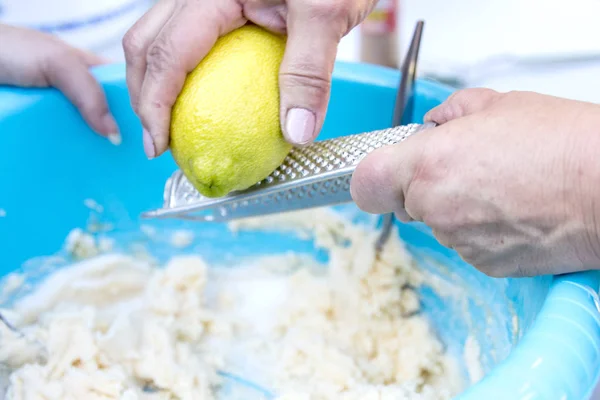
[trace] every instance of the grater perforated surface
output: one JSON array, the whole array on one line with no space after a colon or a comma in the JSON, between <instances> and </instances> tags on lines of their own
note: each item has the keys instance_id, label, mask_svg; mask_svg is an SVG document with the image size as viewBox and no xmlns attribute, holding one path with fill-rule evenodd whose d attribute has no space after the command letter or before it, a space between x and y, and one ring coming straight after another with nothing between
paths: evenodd
<instances>
[{"instance_id":1,"label":"grater perforated surface","mask_svg":"<svg viewBox=\"0 0 600 400\"><path fill-rule=\"evenodd\" d=\"M381 130L346 136L314 143L308 146L293 148L282 164L265 179L246 190L235 192L220 198L206 198L199 193L179 169L168 180L165 187L163 208L145 213L144 217L165 218L170 217L208 221L221 221L309 208L335 205L351 201L350 190L350 182L352 174L357 165L367 154L381 147L398 143L427 127L427 125L411 124Z\"/></svg>"}]
</instances>

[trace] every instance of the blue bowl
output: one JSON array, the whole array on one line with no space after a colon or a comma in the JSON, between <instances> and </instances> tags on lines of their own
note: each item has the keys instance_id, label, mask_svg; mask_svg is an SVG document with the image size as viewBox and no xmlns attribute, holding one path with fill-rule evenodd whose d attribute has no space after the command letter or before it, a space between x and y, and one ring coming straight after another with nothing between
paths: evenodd
<instances>
[{"instance_id":1,"label":"blue bowl","mask_svg":"<svg viewBox=\"0 0 600 400\"><path fill-rule=\"evenodd\" d=\"M118 147L91 133L72 105L57 91L0 87L0 135L3 144L0 148L0 207L6 214L0 221L0 275L5 275L27 264L35 269L36 261L60 251L67 233L75 227L86 228L91 212L84 204L84 199L93 199L104 206L103 222L110 222L114 228L110 234L124 244L141 240L139 212L161 206L163 185L176 167L169 154L149 162L142 152L140 123L130 108L123 65L111 65L94 71L105 89L113 112L124 135L122 145ZM600 372L600 317L598 294L600 275L596 272L517 279L492 279L480 273L434 239L429 229L421 224L400 224L399 231L414 256L425 268L462 289L462 299L441 297L431 288L422 288L423 307L450 352L459 356L470 331L481 345L481 365L486 376L459 395L458 399L588 399ZM338 63L335 68L331 103L321 139L389 127L399 77L397 71L369 65ZM203 225L177 221L152 222L163 231L179 228L194 230L197 240L188 251L199 252L209 259L218 259L224 250L241 256L290 250L313 252L311 245L279 233L245 233L234 238L222 224ZM441 102L451 93L450 89L428 81L418 81L415 118L420 120L425 112ZM163 260L174 251L166 246L152 245L155 256Z\"/></svg>"}]
</instances>

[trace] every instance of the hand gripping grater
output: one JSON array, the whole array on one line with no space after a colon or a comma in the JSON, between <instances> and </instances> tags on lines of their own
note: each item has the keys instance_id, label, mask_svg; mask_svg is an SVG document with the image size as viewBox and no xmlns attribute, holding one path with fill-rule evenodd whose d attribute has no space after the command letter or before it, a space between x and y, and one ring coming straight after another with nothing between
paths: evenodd
<instances>
[{"instance_id":1,"label":"hand gripping grater","mask_svg":"<svg viewBox=\"0 0 600 400\"><path fill-rule=\"evenodd\" d=\"M411 124L370 132L346 136L314 143L305 147L293 148L280 166L265 179L246 190L235 192L220 198L207 198L199 194L179 169L168 180L165 187L163 208L141 214L146 218L176 218L192 220L217 222L262 215L340 204L352 201L350 193L350 180L357 165L366 155L383 146L396 144L432 125L433 124Z\"/></svg>"}]
</instances>

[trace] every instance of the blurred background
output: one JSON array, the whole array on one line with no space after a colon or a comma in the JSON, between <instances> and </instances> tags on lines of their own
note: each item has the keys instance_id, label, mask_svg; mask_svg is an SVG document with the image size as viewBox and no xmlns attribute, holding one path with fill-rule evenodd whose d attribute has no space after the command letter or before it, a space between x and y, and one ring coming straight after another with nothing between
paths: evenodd
<instances>
[{"instance_id":1,"label":"blurred background","mask_svg":"<svg viewBox=\"0 0 600 400\"><path fill-rule=\"evenodd\" d=\"M364 25L355 29L341 42L337 59L348 61L367 61L393 66L398 62L396 54L403 54L417 19L424 19L426 24L420 59L420 75L446 82L458 87L477 86L491 87L502 91L514 89L528 90L600 103L600 0L485 0L381 0L378 9ZM156 0L0 0L0 21L55 33L75 45L93 50L103 55L122 61L121 36Z\"/></svg>"}]
</instances>

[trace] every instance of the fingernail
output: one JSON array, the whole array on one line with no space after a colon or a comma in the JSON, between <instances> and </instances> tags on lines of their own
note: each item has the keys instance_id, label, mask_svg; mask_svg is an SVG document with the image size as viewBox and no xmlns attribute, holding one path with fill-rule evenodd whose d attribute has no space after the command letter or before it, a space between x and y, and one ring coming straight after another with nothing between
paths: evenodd
<instances>
[{"instance_id":1,"label":"fingernail","mask_svg":"<svg viewBox=\"0 0 600 400\"><path fill-rule=\"evenodd\" d=\"M118 146L122 143L122 138L119 132L115 133L112 133L107 136L108 139L113 145Z\"/></svg>"},{"instance_id":2,"label":"fingernail","mask_svg":"<svg viewBox=\"0 0 600 400\"><path fill-rule=\"evenodd\" d=\"M315 115L311 111L301 108L293 108L288 111L286 119L286 133L289 140L295 144L305 144L309 142L313 139L316 121Z\"/></svg>"},{"instance_id":3,"label":"fingernail","mask_svg":"<svg viewBox=\"0 0 600 400\"><path fill-rule=\"evenodd\" d=\"M102 125L102 131L110 142L115 145L119 145L122 142L118 126L113 116L108 112L103 116L101 121Z\"/></svg>"},{"instance_id":4,"label":"fingernail","mask_svg":"<svg viewBox=\"0 0 600 400\"><path fill-rule=\"evenodd\" d=\"M154 142L152 137L149 132L149 131L144 128L143 131L143 143L144 151L148 159L153 159L155 157L156 153Z\"/></svg>"}]
</instances>

